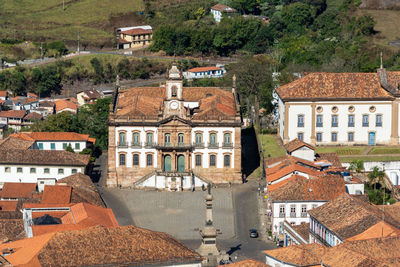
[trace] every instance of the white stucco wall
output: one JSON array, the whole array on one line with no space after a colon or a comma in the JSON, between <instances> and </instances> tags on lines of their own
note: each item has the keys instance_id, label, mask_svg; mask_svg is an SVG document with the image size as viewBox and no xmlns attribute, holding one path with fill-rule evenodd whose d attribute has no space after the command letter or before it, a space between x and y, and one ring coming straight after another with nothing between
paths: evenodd
<instances>
[{"instance_id":1,"label":"white stucco wall","mask_svg":"<svg viewBox=\"0 0 400 267\"><path fill-rule=\"evenodd\" d=\"M306 213L306 217L301 217L301 211L302 205L306 205L307 210L308 211L316 207L318 207L326 203L326 201L307 201L309 202L303 201L294 201L292 202L272 202L272 231L274 235L281 233L280 228L280 224L286 220L290 223L294 223L296 225L309 222L309 216L308 212ZM295 205L296 209L296 217L291 217L291 210L290 212L291 205ZM280 217L280 205L285 205L285 217ZM315 207L312 206L315 205Z\"/></svg>"},{"instance_id":2,"label":"white stucco wall","mask_svg":"<svg viewBox=\"0 0 400 267\"><path fill-rule=\"evenodd\" d=\"M285 114L285 107L283 101L278 96L278 112L279 116L278 120L279 128L279 135L283 141L284 138L284 128L286 124L286 122L284 122Z\"/></svg>"},{"instance_id":3,"label":"white stucco wall","mask_svg":"<svg viewBox=\"0 0 400 267\"><path fill-rule=\"evenodd\" d=\"M347 183L345 184L346 190L346 192L351 195L364 194L364 184L351 184ZM356 193L359 192L361 193Z\"/></svg>"},{"instance_id":4,"label":"white stucco wall","mask_svg":"<svg viewBox=\"0 0 400 267\"><path fill-rule=\"evenodd\" d=\"M68 166L60 166L38 165L12 165L0 164L0 182L4 183L5 182L14 182L33 183L37 183L38 178L54 178L58 180L73 174L72 171L74 169L78 172L84 173L85 170L84 167ZM36 168L36 173L31 173L30 170L32 168ZM22 168L22 172L18 174L17 170L20 166ZM59 175L58 169L63 169L64 173ZM6 172L5 167L11 167L10 172ZM49 173L44 173L44 168L49 168Z\"/></svg>"},{"instance_id":5,"label":"white stucco wall","mask_svg":"<svg viewBox=\"0 0 400 267\"><path fill-rule=\"evenodd\" d=\"M322 106L322 112L318 113L316 110L315 115L323 115L323 127L315 127L315 133L322 132L322 141L316 143L321 145L332 144L344 145L349 144L368 144L368 138L369 132L375 132L376 140L376 144L387 144L390 142L391 128L391 117L392 107L390 101L365 101L361 102L351 101L343 102L316 102L316 109ZM311 102L291 102L292 105L289 108L289 139L291 140L297 137L298 132L304 132L304 142L311 142L312 117ZM354 127L348 127L348 117L349 113L355 115L355 122ZM304 115L304 127L297 127L297 116L301 114ZM369 115L369 127L363 127L362 125L362 115ZM331 127L332 115L338 115L338 127ZM382 127L376 126L376 114L382 115ZM337 142L331 142L331 132L337 132ZM354 142L348 142L348 132L354 132ZM349 112L349 106L354 106L354 113ZM372 105L376 108L375 113L369 110ZM337 107L337 112L335 114L332 110L333 107Z\"/></svg>"},{"instance_id":6,"label":"white stucco wall","mask_svg":"<svg viewBox=\"0 0 400 267\"><path fill-rule=\"evenodd\" d=\"M39 149L39 144L43 144L43 150L52 150L51 148L51 144L54 143L55 147L54 151L55 150L65 150L65 147L64 149L63 144L67 144L67 147L70 143L72 148L75 152L80 152L87 147L87 142L85 141L36 141L34 144L34 148L37 149ZM75 148L76 144L79 144L79 149L77 149Z\"/></svg>"},{"instance_id":7,"label":"white stucco wall","mask_svg":"<svg viewBox=\"0 0 400 267\"><path fill-rule=\"evenodd\" d=\"M304 146L296 150L291 153L292 156L307 160L313 162L315 158L314 150L311 149L307 147Z\"/></svg>"},{"instance_id":8,"label":"white stucco wall","mask_svg":"<svg viewBox=\"0 0 400 267\"><path fill-rule=\"evenodd\" d=\"M372 171L372 170L375 166L380 168L381 170L385 169L385 174L388 176L391 181L393 185L400 185L400 161L396 161L378 162L371 162L367 161L365 162L364 163L364 168L366 172ZM350 163L343 163L342 165L347 168L350 166Z\"/></svg>"}]
</instances>

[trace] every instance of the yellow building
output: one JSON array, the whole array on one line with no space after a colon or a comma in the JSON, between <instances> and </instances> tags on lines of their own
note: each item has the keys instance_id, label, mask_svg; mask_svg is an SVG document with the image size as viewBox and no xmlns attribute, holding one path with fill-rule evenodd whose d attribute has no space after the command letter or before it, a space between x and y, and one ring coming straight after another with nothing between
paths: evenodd
<instances>
[{"instance_id":1,"label":"yellow building","mask_svg":"<svg viewBox=\"0 0 400 267\"><path fill-rule=\"evenodd\" d=\"M143 25L145 26L141 26L122 28L118 29L117 34L118 32L118 42L119 40L118 47L120 49L139 48L144 47L150 45L152 40L152 27L147 25Z\"/></svg>"}]
</instances>

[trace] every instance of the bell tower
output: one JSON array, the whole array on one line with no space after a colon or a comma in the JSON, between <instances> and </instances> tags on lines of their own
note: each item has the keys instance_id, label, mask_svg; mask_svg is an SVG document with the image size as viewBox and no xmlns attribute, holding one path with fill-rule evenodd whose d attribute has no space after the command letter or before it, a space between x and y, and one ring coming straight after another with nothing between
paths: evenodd
<instances>
[{"instance_id":1,"label":"bell tower","mask_svg":"<svg viewBox=\"0 0 400 267\"><path fill-rule=\"evenodd\" d=\"M165 88L166 92L166 97L164 101L164 117L168 117L174 115L184 118L185 116L185 110L183 106L183 83L182 74L179 70L175 63L173 64L167 75L167 79Z\"/></svg>"}]
</instances>

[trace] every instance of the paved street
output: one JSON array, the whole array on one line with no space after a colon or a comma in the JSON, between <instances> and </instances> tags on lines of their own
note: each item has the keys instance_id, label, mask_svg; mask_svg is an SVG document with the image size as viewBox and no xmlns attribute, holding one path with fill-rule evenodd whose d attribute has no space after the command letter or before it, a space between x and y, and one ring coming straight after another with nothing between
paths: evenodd
<instances>
[{"instance_id":1,"label":"paved street","mask_svg":"<svg viewBox=\"0 0 400 267\"><path fill-rule=\"evenodd\" d=\"M179 239L191 248L196 249L200 244L200 236L198 230L203 227L205 219L205 209L204 200L205 192L200 191L192 192L162 192L125 189L114 189L100 188L101 194L108 207L112 208L120 225L131 224L153 230L166 232ZM259 224L257 192L258 182L251 181L245 184L234 186L230 188L217 188L212 190L214 198L214 224L220 231L217 242L219 248L228 252L233 260L237 259L252 258L264 261L263 250L277 248L273 242L264 242L261 238L253 239L249 237L249 228L261 229Z\"/></svg>"}]
</instances>

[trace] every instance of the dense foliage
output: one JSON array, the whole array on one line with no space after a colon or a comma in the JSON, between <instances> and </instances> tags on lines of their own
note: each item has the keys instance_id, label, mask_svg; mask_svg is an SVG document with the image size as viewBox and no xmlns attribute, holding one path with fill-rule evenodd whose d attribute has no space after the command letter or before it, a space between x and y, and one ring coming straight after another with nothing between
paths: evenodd
<instances>
[{"instance_id":1,"label":"dense foliage","mask_svg":"<svg viewBox=\"0 0 400 267\"><path fill-rule=\"evenodd\" d=\"M376 22L371 16L356 16L354 12L360 1L352 0L337 1L315 0L227 0L222 2L237 9L239 14L231 15L226 14L220 23L216 24L208 10L214 4L209 1L201 1L186 5L181 9L177 8L176 13L184 12L185 16L180 15L169 20L169 17L149 17L150 22L157 21L159 26L154 32L152 51L164 50L168 55L184 55L188 54L207 55L217 54L223 56L227 56L240 51L256 54L264 53L278 55L280 63L279 70L286 69L296 71L313 71L320 70L336 72L353 71L369 72L374 71L379 67L379 53L384 48L379 48L372 44L371 36L375 34L374 26ZM385 67L391 69L400 69L399 51L396 55L391 51L384 51L386 56ZM264 22L261 18L253 15L261 15L269 18L269 23ZM201 16L197 15L201 9L207 12L200 12ZM244 16L240 14L251 14L250 16Z\"/></svg>"},{"instance_id":2,"label":"dense foliage","mask_svg":"<svg viewBox=\"0 0 400 267\"><path fill-rule=\"evenodd\" d=\"M75 132L85 134L89 134L91 137L96 138L96 146L102 149L107 149L108 143L108 127L107 123L110 103L111 99L109 98L99 98L95 104L89 104L82 106L77 114L73 114L68 112L64 112L49 116L45 121L37 121L27 129L23 130L34 131L41 131L62 132L60 131Z\"/></svg>"}]
</instances>

